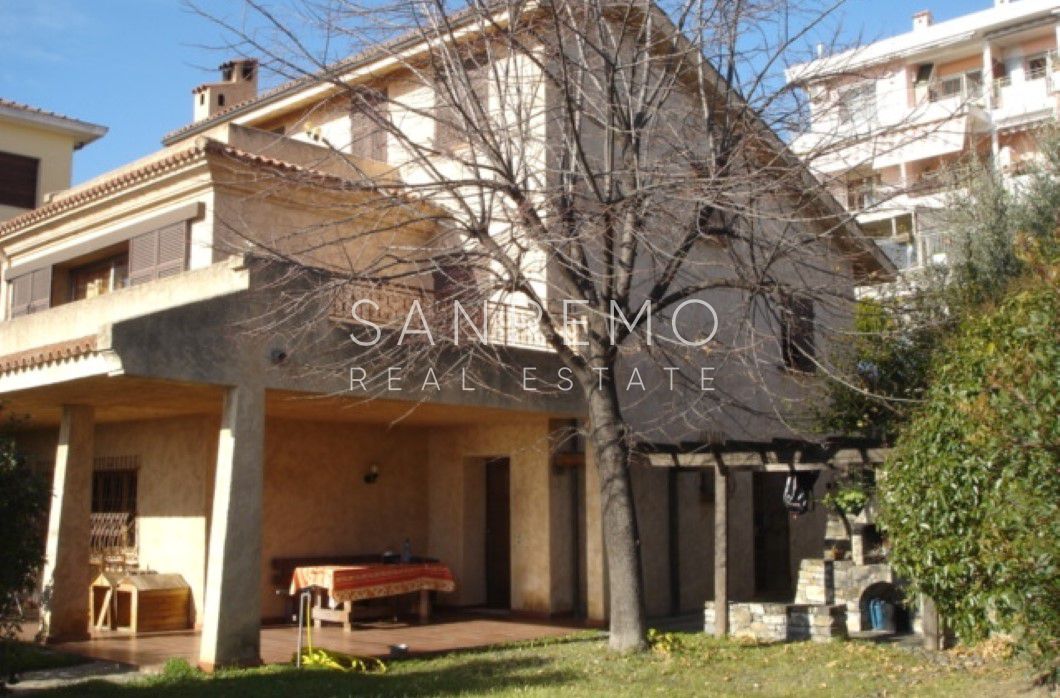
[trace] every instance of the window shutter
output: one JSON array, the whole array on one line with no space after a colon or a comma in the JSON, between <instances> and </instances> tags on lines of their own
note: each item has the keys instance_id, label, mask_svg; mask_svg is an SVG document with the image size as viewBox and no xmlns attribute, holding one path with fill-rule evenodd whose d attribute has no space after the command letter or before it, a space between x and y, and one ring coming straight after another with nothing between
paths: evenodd
<instances>
[{"instance_id":1,"label":"window shutter","mask_svg":"<svg viewBox=\"0 0 1060 698\"><path fill-rule=\"evenodd\" d=\"M186 222L180 222L157 230L158 242L158 250L156 272L156 278L164 278L178 274L185 270L187 257L187 242L188 234Z\"/></svg>"},{"instance_id":2,"label":"window shutter","mask_svg":"<svg viewBox=\"0 0 1060 698\"><path fill-rule=\"evenodd\" d=\"M25 274L10 280L11 305L10 317L14 318L28 313L31 296L32 274Z\"/></svg>"},{"instance_id":3,"label":"window shutter","mask_svg":"<svg viewBox=\"0 0 1060 698\"><path fill-rule=\"evenodd\" d=\"M133 286L156 278L156 270L158 262L158 231L156 230L135 237L130 240L129 249L128 283Z\"/></svg>"},{"instance_id":4,"label":"window shutter","mask_svg":"<svg viewBox=\"0 0 1060 698\"><path fill-rule=\"evenodd\" d=\"M51 286L51 267L46 267L32 272L31 291L31 295L28 312L33 313L50 308Z\"/></svg>"},{"instance_id":5,"label":"window shutter","mask_svg":"<svg viewBox=\"0 0 1060 698\"><path fill-rule=\"evenodd\" d=\"M131 238L129 248L128 277L130 286L175 275L186 269L188 250L188 227L186 222L181 222Z\"/></svg>"},{"instance_id":6,"label":"window shutter","mask_svg":"<svg viewBox=\"0 0 1060 698\"><path fill-rule=\"evenodd\" d=\"M10 283L11 299L11 308L10 317L16 317L44 310L50 308L51 286L51 267L46 267L22 275L12 279Z\"/></svg>"},{"instance_id":7,"label":"window shutter","mask_svg":"<svg viewBox=\"0 0 1060 698\"><path fill-rule=\"evenodd\" d=\"M387 118L387 95L386 91L365 90L353 98L351 110L351 155L385 162L387 157L387 131L378 125L377 120Z\"/></svg>"}]
</instances>

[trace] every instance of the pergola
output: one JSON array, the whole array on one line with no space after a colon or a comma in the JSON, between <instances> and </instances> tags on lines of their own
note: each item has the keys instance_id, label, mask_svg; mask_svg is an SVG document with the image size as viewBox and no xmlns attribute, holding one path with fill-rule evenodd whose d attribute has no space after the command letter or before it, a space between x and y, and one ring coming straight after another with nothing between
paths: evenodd
<instances>
[{"instance_id":1,"label":"pergola","mask_svg":"<svg viewBox=\"0 0 1060 698\"><path fill-rule=\"evenodd\" d=\"M850 438L831 438L821 442L786 439L763 441L686 442L678 444L645 444L641 449L653 467L698 470L712 468L714 472L714 581L715 635L724 636L728 633L728 475L735 470L782 473L791 473L802 471L845 470L854 467L872 467L883 463L889 449L883 448L878 440Z\"/></svg>"}]
</instances>

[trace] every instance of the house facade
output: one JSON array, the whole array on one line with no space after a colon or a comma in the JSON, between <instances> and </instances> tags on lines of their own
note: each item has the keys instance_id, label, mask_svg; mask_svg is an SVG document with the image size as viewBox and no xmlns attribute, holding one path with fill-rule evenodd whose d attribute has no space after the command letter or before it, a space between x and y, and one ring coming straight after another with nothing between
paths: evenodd
<instances>
[{"instance_id":1,"label":"house facade","mask_svg":"<svg viewBox=\"0 0 1060 698\"><path fill-rule=\"evenodd\" d=\"M102 137L108 131L105 127L54 113L6 99L0 98L0 220L12 217L42 204L53 194L69 188L71 182L72 160L74 151Z\"/></svg>"},{"instance_id":2,"label":"house facade","mask_svg":"<svg viewBox=\"0 0 1060 698\"><path fill-rule=\"evenodd\" d=\"M1017 179L1023 167L1037 158L1036 131L1056 120L1059 108L1057 47L1060 28L1060 6L1053 0L995 0L993 7L942 22L934 22L930 10L914 14L912 30L848 52L822 57L788 69L788 80L807 94L811 115L807 131L794 139L792 146L903 272L903 280L912 283L926 266L945 263L950 244L940 212L954 186L951 176L973 160L992 163L1000 172Z\"/></svg>"},{"instance_id":3,"label":"house facade","mask_svg":"<svg viewBox=\"0 0 1060 698\"><path fill-rule=\"evenodd\" d=\"M257 63L243 59L222 66L221 80L194 90L196 121L164 138L164 150L75 187L0 225L5 320L0 327L0 401L19 421L19 444L54 480L45 577L47 634L52 640L87 636L86 597L93 565L116 551L139 568L181 575L191 588L193 625L202 632L200 658L204 667L256 661L261 622L287 618L286 580L274 578L277 560L398 551L407 539L414 553L439 559L452 569L457 585L437 601L454 606L490 606L538 616L575 615L598 621L607 617L606 570L600 519L600 488L591 450L559 435L586 422L586 403L576 392L527 392L517 376L498 370L473 387L452 382L435 390L366 400L354 391L349 371L312 371L316 354L348 347L349 333L329 306L284 321L312 324L313 345L296 343L289 325L265 321L285 299L284 274L254 254L260 245L304 255L356 255L359 229L374 223L337 213L350 204L387 211L388 246L430 245L439 232L427 201L389 208L382 194L359 187L349 173L413 185L421 175L393 139L368 127L332 81L300 80L257 94ZM654 468L646 462L633 472L649 615L701 608L712 593L712 482L698 471ZM771 532L762 515L767 504L775 510L783 481L746 472L733 477L730 547L742 551L730 568L729 597L750 598L764 591L761 581L778 573L790 588L801 557L818 554L824 526L823 511ZM429 143L443 136L432 115L434 92L391 55L389 50L344 61L336 79L386 92L393 125ZM498 299L501 322L488 343L546 376L561 364L516 299ZM891 271L874 246L844 227L843 255L826 236L821 248L851 300L858 279ZM402 314L416 297L437 291L426 278L368 291L382 308ZM769 379L797 393L805 382L780 364ZM787 434L782 425L766 420L745 426L763 440ZM549 264L531 251L520 260L539 274L543 294ZM310 229L326 230L324 245L306 242ZM547 143L549 123L541 119L536 138ZM108 532L96 528L102 519L122 524Z\"/></svg>"}]
</instances>

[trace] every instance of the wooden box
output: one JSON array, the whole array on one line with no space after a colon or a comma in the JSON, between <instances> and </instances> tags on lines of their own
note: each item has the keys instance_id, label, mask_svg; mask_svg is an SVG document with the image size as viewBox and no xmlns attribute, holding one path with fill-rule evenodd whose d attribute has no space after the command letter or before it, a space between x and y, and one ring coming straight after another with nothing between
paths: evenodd
<instances>
[{"instance_id":1,"label":"wooden box","mask_svg":"<svg viewBox=\"0 0 1060 698\"><path fill-rule=\"evenodd\" d=\"M90 595L93 627L98 630L109 629L139 633L187 629L192 628L190 587L180 574L144 573L126 575L100 574L92 585Z\"/></svg>"}]
</instances>

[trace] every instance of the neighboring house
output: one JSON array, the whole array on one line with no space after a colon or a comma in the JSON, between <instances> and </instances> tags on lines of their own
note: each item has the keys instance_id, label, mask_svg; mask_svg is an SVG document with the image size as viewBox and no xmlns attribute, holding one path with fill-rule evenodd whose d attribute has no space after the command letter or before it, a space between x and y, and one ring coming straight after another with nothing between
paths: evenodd
<instances>
[{"instance_id":1,"label":"neighboring house","mask_svg":"<svg viewBox=\"0 0 1060 698\"><path fill-rule=\"evenodd\" d=\"M70 187L73 152L103 136L108 131L105 127L64 116L12 101L0 98L0 220L7 219L39 206L51 196Z\"/></svg>"},{"instance_id":2,"label":"neighboring house","mask_svg":"<svg viewBox=\"0 0 1060 698\"><path fill-rule=\"evenodd\" d=\"M368 175L413 180L398 150L336 98L340 91L327 81L299 80L256 95L256 63L244 60L222 65L222 81L194 91L196 122L164 138L165 149L65 192L41 207L0 224L5 321L0 327L0 396L7 410L26 415L19 444L40 459L54 459L55 489L45 579L51 584L50 637L85 637L91 524L99 514L116 514L128 527L122 539L141 568L182 575L190 586L204 666L255 660L261 619L284 618L286 580L273 580L274 559L398 550L408 538L415 553L442 559L455 573L458 589L441 602L460 606L487 605L543 616L573 614L603 620L607 606L598 483L590 454L576 444L556 455L549 442L556 429L586 418L586 405L577 394L526 394L513 377L498 374L489 391L450 389L368 402L341 396L349 384L345 375L305 372L282 330L262 332L259 319L282 299L271 268L254 260L255 244L299 244L284 233L328 218L330 203L379 197L344 181L351 162ZM642 466L634 474L650 614L699 609L711 593L711 481L698 472ZM759 498L776 510L784 473L763 481L749 471L733 477L731 597L755 596ZM422 112L431 109L432 92L380 52L345 61L335 79L366 83L420 105L419 112L392 113L394 123L429 140L442 137ZM851 299L855 283L893 271L872 244L822 218L851 254L834 254L831 240L805 224ZM782 539L759 551L759 568L780 573L789 592L800 557L819 555L825 519L820 511L783 527ZM559 362L533 328L525 332L501 331L490 339L548 374ZM395 245L426 245L438 231L412 206L406 220L391 220ZM433 286L374 289L380 304L400 308ZM347 185L322 190L285 183L281 175L296 172ZM778 359L769 370L777 383L799 392L804 380ZM337 324L322 321L320 346L346 337ZM330 234L355 236L362 222L354 218L335 224ZM801 329L804 345L814 346L812 313ZM785 434L775 426L757 432L764 440ZM325 140L344 153L342 159L320 144Z\"/></svg>"},{"instance_id":3,"label":"neighboring house","mask_svg":"<svg viewBox=\"0 0 1060 698\"><path fill-rule=\"evenodd\" d=\"M823 57L788 69L788 81L805 89L812 113L808 131L794 139L792 147L850 211L912 283L924 266L946 263L949 242L939 212L945 205L952 174L972 158L991 163L1005 174L1015 176L1037 156L1035 130L1056 120L1059 106L1060 80L1057 46L1060 33L1060 3L1055 0L996 0L994 7L935 24L929 10L914 14L912 31L842 53Z\"/></svg>"}]
</instances>

